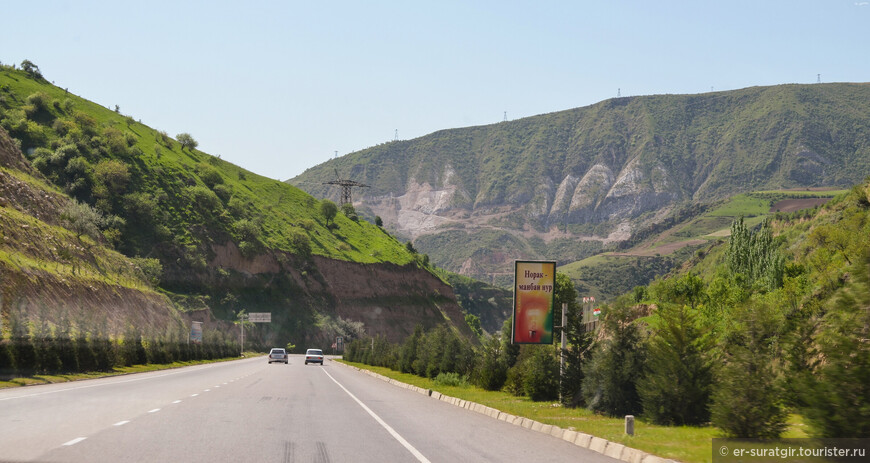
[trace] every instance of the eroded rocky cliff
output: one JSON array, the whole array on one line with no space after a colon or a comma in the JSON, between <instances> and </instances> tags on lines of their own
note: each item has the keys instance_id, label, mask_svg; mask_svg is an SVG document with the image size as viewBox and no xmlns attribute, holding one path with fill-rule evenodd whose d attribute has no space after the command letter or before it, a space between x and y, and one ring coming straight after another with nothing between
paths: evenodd
<instances>
[{"instance_id":1,"label":"eroded rocky cliff","mask_svg":"<svg viewBox=\"0 0 870 463\"><path fill-rule=\"evenodd\" d=\"M582 258L590 239L602 244L624 240L685 204L710 202L743 192L766 189L852 185L870 174L870 152L863 140L870 135L865 121L870 115L870 84L783 85L695 95L655 95L608 100L591 106L485 126L445 130L412 140L391 142L331 160L289 181L319 197L335 198L338 193L321 184L336 171L373 187L357 192L355 207L381 217L387 227L432 255L435 263L449 270L462 272L486 280L510 269L510 260L483 266L477 259L468 266L468 259L486 250L517 258L555 258L565 263ZM499 248L498 242L508 242L505 232L524 243L519 247ZM580 252L566 252L565 240L575 243ZM444 245L463 254L444 250Z\"/></svg>"}]
</instances>

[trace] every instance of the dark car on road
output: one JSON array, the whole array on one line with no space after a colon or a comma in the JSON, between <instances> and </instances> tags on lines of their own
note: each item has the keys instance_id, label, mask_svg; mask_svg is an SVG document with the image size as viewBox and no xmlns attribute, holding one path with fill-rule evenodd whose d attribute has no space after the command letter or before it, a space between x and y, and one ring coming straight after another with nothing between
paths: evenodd
<instances>
[{"instance_id":1,"label":"dark car on road","mask_svg":"<svg viewBox=\"0 0 870 463\"><path fill-rule=\"evenodd\" d=\"M323 364L323 353L321 349L309 349L306 351L305 362L305 366L309 363L316 363Z\"/></svg>"},{"instance_id":2,"label":"dark car on road","mask_svg":"<svg viewBox=\"0 0 870 463\"><path fill-rule=\"evenodd\" d=\"M269 354L269 360L268 358L269 364L276 362L283 362L284 364L288 364L288 355L285 350L286 349L280 348L272 348Z\"/></svg>"}]
</instances>

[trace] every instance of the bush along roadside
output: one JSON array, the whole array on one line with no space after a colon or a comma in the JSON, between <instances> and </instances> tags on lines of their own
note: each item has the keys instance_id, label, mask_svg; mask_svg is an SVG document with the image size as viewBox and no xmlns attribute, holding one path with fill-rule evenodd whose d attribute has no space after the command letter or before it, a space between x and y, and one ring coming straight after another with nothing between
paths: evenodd
<instances>
[{"instance_id":1,"label":"bush along roadside","mask_svg":"<svg viewBox=\"0 0 870 463\"><path fill-rule=\"evenodd\" d=\"M220 359L240 356L240 346L238 341L226 333L215 330L205 331L202 343L189 343L182 332L171 331L162 335L146 337L133 327L128 328L122 337L110 337L101 330L88 331L21 323L12 316L9 335L0 336L0 381L7 381L14 378L25 378L37 375L63 375L93 372L110 372L122 367Z\"/></svg>"}]
</instances>

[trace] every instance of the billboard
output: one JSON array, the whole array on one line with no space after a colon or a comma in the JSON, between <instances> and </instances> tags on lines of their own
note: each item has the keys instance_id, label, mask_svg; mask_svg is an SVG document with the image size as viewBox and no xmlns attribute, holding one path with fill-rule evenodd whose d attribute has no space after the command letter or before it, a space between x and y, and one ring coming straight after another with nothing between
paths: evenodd
<instances>
[{"instance_id":1,"label":"billboard","mask_svg":"<svg viewBox=\"0 0 870 463\"><path fill-rule=\"evenodd\" d=\"M526 261L515 261L514 305L512 334L512 342L518 344L549 344L553 342L553 326L555 299L554 286L555 282L556 262Z\"/></svg>"}]
</instances>

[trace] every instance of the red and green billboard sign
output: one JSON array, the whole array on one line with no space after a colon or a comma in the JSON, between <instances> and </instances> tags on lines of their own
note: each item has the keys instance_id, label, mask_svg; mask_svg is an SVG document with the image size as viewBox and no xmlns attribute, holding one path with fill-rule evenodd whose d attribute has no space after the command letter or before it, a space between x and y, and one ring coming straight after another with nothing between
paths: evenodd
<instances>
[{"instance_id":1,"label":"red and green billboard sign","mask_svg":"<svg viewBox=\"0 0 870 463\"><path fill-rule=\"evenodd\" d=\"M553 342L553 328L555 297L554 289L556 269L556 262L524 261L515 261L515 270L513 328L512 342L519 344L549 344Z\"/></svg>"}]
</instances>

